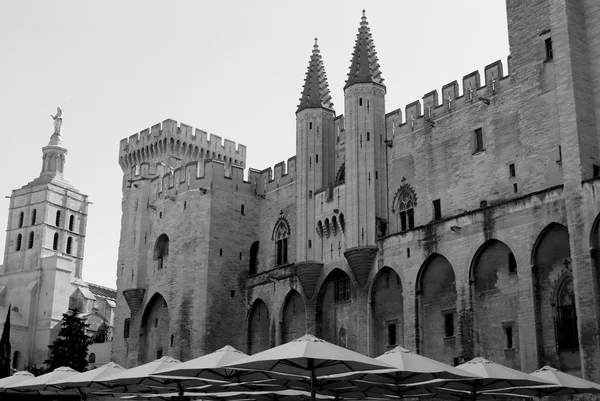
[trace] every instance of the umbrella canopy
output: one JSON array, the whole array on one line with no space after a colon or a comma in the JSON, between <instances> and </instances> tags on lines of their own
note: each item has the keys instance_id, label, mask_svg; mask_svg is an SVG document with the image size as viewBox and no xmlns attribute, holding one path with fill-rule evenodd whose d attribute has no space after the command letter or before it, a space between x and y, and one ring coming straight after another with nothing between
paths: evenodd
<instances>
[{"instance_id":1,"label":"umbrella canopy","mask_svg":"<svg viewBox=\"0 0 600 401\"><path fill-rule=\"evenodd\" d=\"M125 371L125 368L114 362L110 362L95 369L64 378L48 381L47 384L46 390L53 389L61 390L76 389L81 389L85 391L90 391L92 383L99 382L106 378Z\"/></svg>"},{"instance_id":2,"label":"umbrella canopy","mask_svg":"<svg viewBox=\"0 0 600 401\"><path fill-rule=\"evenodd\" d=\"M467 362L456 367L482 378L474 380L471 384L460 381L443 381L435 385L441 388L455 390L465 391L465 386L469 386L468 392L471 393L471 399L476 400L479 396L483 396L485 391L495 391L503 393L509 393L514 396L527 396L531 393L525 389L528 387L541 386L552 386L554 384L545 380L505 366L501 365L480 357L477 357Z\"/></svg>"},{"instance_id":3,"label":"umbrella canopy","mask_svg":"<svg viewBox=\"0 0 600 401\"><path fill-rule=\"evenodd\" d=\"M307 335L274 348L261 352L229 365L230 368L256 370L279 373L289 375L310 377L322 376L359 371L379 369L391 369L393 366L339 346L330 343L307 334Z\"/></svg>"},{"instance_id":4,"label":"umbrella canopy","mask_svg":"<svg viewBox=\"0 0 600 401\"><path fill-rule=\"evenodd\" d=\"M591 393L600 393L600 385L596 383L562 372L549 366L544 366L531 374L531 375L553 383L553 386L543 386L526 388L522 389L514 388L502 390L504 392L511 393L515 391L532 396L551 396L578 394Z\"/></svg>"},{"instance_id":5,"label":"umbrella canopy","mask_svg":"<svg viewBox=\"0 0 600 401\"><path fill-rule=\"evenodd\" d=\"M232 369L226 366L248 357L248 355L230 346L226 346L214 352L156 372L151 376L174 377L189 377L209 380L226 381L231 382L235 380L239 382L246 381L254 381L270 379L271 375L258 371L247 371Z\"/></svg>"},{"instance_id":6,"label":"umbrella canopy","mask_svg":"<svg viewBox=\"0 0 600 401\"><path fill-rule=\"evenodd\" d=\"M90 385L91 388L102 389L109 389L114 392L123 392L136 393L153 392L155 393L181 391L181 384L172 378L151 376L155 372L167 369L180 364L180 361L168 356L156 360L112 375L100 380L93 381ZM206 383L198 379L186 378L185 384L189 386L199 386L206 385Z\"/></svg>"},{"instance_id":7,"label":"umbrella canopy","mask_svg":"<svg viewBox=\"0 0 600 401\"><path fill-rule=\"evenodd\" d=\"M0 392L2 392L5 386L11 385L12 384L16 384L30 379L36 376L33 375L33 374L27 371L17 371L19 372L15 372L12 376L10 376L0 379Z\"/></svg>"},{"instance_id":8,"label":"umbrella canopy","mask_svg":"<svg viewBox=\"0 0 600 401\"><path fill-rule=\"evenodd\" d=\"M38 392L44 390L46 387L48 382L57 380L73 376L80 373L69 367L59 367L51 372L35 377L28 379L30 380L23 381L5 386L4 388L6 392Z\"/></svg>"},{"instance_id":9,"label":"umbrella canopy","mask_svg":"<svg viewBox=\"0 0 600 401\"><path fill-rule=\"evenodd\" d=\"M394 367L394 369L388 370L378 370L361 373L357 375L352 373L352 378L354 379L378 383L398 385L405 385L424 382L436 379L472 381L481 377L474 374L467 372L415 353L399 346L374 359L388 364Z\"/></svg>"},{"instance_id":10,"label":"umbrella canopy","mask_svg":"<svg viewBox=\"0 0 600 401\"><path fill-rule=\"evenodd\" d=\"M394 367L386 363L370 358L361 354L327 342L310 335L306 335L300 338L279 346L256 354L230 365L231 368L238 369L260 370L264 372L271 372L276 374L291 375L310 378L311 400L316 401L316 377L350 372L380 369L390 369Z\"/></svg>"}]
</instances>

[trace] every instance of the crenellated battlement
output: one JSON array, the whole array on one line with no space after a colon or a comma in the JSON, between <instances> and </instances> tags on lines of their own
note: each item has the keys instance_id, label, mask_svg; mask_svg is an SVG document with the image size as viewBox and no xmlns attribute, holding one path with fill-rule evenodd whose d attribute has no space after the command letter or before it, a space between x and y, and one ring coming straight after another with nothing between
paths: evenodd
<instances>
[{"instance_id":1,"label":"crenellated battlement","mask_svg":"<svg viewBox=\"0 0 600 401\"><path fill-rule=\"evenodd\" d=\"M488 105L492 102L495 95L508 89L510 85L509 75L504 75L503 63L499 60L484 67L483 84L481 80L480 72L476 70L462 77L462 93L460 93L458 81L450 82L442 87L440 96L437 89L426 93L421 100L417 100L405 106L404 115L400 108L386 114L388 133L399 134L406 133L426 127L435 127L435 120L470 106L478 102L482 102ZM511 57L509 56L507 62L510 72Z\"/></svg>"},{"instance_id":2,"label":"crenellated battlement","mask_svg":"<svg viewBox=\"0 0 600 401\"><path fill-rule=\"evenodd\" d=\"M256 193L259 195L263 195L270 191L271 191L288 184L295 180L296 170L296 155L287 160L287 170L285 161L278 162L273 168L270 167L263 170L249 168L248 179L249 182L256 185Z\"/></svg>"},{"instance_id":3,"label":"crenellated battlement","mask_svg":"<svg viewBox=\"0 0 600 401\"><path fill-rule=\"evenodd\" d=\"M246 160L246 146L220 137L168 118L164 121L120 141L119 162L124 171L136 165L155 159L160 159L164 155L172 156L184 163L197 160L202 161L209 159L221 160L227 165L244 167Z\"/></svg>"}]
</instances>

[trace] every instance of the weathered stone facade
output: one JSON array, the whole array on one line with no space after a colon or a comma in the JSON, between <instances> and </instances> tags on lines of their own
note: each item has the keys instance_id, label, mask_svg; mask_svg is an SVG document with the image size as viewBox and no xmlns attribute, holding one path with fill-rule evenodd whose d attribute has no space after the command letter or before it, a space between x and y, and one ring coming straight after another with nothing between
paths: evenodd
<instances>
[{"instance_id":1,"label":"weathered stone facade","mask_svg":"<svg viewBox=\"0 0 600 401\"><path fill-rule=\"evenodd\" d=\"M479 355L528 372L546 363L596 380L600 379L600 352L598 333L600 321L599 266L600 159L597 117L600 113L600 3L589 0L506 1L511 54L505 67L499 60L462 78L462 93L456 80L404 108L385 113L385 88L366 16L362 19L344 92L344 116L335 115L319 50L315 42L296 119L297 156L263 171L249 169L247 181L242 178L247 148L169 120L120 142L120 164L123 170L123 210L118 279L119 298L113 359L131 365L153 359L160 353L147 345L169 337L160 351L185 360L229 344L252 353L309 333L374 356L398 344L451 364ZM169 327L159 334L149 334L156 298L160 298ZM160 236L168 236L166 250Z\"/></svg>"}]
</instances>

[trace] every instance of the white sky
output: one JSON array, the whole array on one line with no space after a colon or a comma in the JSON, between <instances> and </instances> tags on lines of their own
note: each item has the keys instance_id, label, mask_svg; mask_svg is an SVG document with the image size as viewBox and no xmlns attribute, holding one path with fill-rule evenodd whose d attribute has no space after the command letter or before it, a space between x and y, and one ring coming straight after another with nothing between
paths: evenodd
<instances>
[{"instance_id":1,"label":"white sky","mask_svg":"<svg viewBox=\"0 0 600 401\"><path fill-rule=\"evenodd\" d=\"M3 150L0 160L1 178L0 227L6 227L9 202L5 197L38 176L41 169L41 148L47 144L54 127L50 116L60 104L64 111L63 130L64 145L69 151L64 177L93 202L89 209L83 276L85 280L115 288L120 231L122 173L117 162L120 140L168 118L196 127L247 146L247 166L263 169L295 155L295 115L315 35L318 39L337 114L343 114L343 89L363 7L366 9L387 90L386 112L395 110L456 79L460 85L463 76L501 58L507 72L508 41L504 0L406 0L361 2L353 0L335 1L174 1L47 1L11 0L0 2L0 110ZM0 251L3 255L5 240L1 240Z\"/></svg>"}]
</instances>

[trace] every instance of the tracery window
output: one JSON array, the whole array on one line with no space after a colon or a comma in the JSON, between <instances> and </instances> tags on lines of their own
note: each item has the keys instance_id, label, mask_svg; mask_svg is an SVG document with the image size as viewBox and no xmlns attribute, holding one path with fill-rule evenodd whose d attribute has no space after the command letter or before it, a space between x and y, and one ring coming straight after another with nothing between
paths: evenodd
<instances>
[{"instance_id":1,"label":"tracery window","mask_svg":"<svg viewBox=\"0 0 600 401\"><path fill-rule=\"evenodd\" d=\"M555 329L558 354L562 351L574 351L579 348L577 326L577 317L574 297L572 276L570 274L559 283L558 291L556 293L556 306Z\"/></svg>"},{"instance_id":2,"label":"tracery window","mask_svg":"<svg viewBox=\"0 0 600 401\"><path fill-rule=\"evenodd\" d=\"M288 226L284 220L280 220L277 225L274 234L275 243L276 247L276 265L282 265L288 263L288 238L290 233Z\"/></svg>"},{"instance_id":3,"label":"tracery window","mask_svg":"<svg viewBox=\"0 0 600 401\"><path fill-rule=\"evenodd\" d=\"M403 231L414 228L414 208L416 205L416 197L412 188L409 184L404 183L397 192L394 201L392 211L397 215L399 230Z\"/></svg>"}]
</instances>

